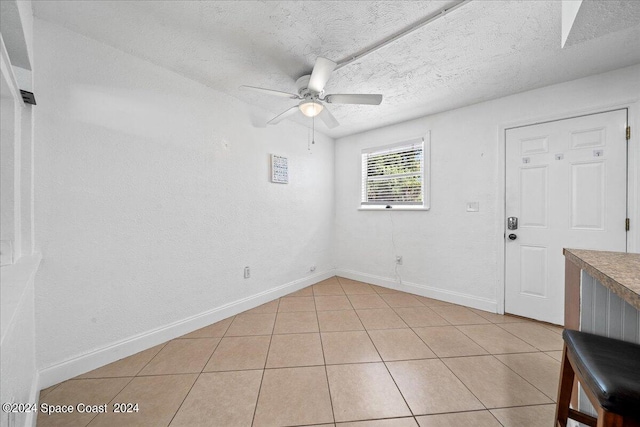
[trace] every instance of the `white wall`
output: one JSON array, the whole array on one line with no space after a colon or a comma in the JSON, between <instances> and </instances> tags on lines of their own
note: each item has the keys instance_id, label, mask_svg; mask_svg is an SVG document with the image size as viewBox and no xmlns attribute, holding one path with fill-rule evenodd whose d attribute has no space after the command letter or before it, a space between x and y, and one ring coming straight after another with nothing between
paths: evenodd
<instances>
[{"instance_id":1,"label":"white wall","mask_svg":"<svg viewBox=\"0 0 640 427\"><path fill-rule=\"evenodd\" d=\"M29 276L27 282L20 295L16 295L9 292L8 296L15 300L16 306L8 308L3 305L4 310L11 309L12 315L7 325L3 325L1 349L0 348L1 367L0 371L2 384L0 388L0 398L2 402L31 403L36 402L38 389L37 375L35 356L35 329L33 276ZM33 414L28 413L22 414L7 413L3 411L0 420L1 427L29 425L25 421L33 418ZM8 278L3 267L3 279ZM19 263L23 263L27 257L23 257ZM29 267L33 266L29 264L19 268ZM3 298L8 295L3 292Z\"/></svg>"},{"instance_id":2,"label":"white wall","mask_svg":"<svg viewBox=\"0 0 640 427\"><path fill-rule=\"evenodd\" d=\"M15 237L14 218L14 194L15 172L15 148L14 129L15 125L14 116L14 102L6 82L4 76L0 76L1 80L0 85L0 153L0 182L1 186L0 191L0 239L12 243Z\"/></svg>"},{"instance_id":3,"label":"white wall","mask_svg":"<svg viewBox=\"0 0 640 427\"><path fill-rule=\"evenodd\" d=\"M36 154L36 239L44 259L36 280L37 359L40 369L63 367L91 352L112 351L113 361L120 344L241 299L311 276L310 266L317 265L316 275L332 269L332 239L334 199L334 140L316 134L316 144L308 151L307 129L287 121L269 128L253 128L252 121L259 113L237 100L147 62L41 20L35 20L34 52L39 67L34 82L38 100L35 134ZM290 184L269 183L269 152L289 157ZM243 280L243 266L251 266L251 279ZM50 375L43 385L55 380Z\"/></svg>"},{"instance_id":4,"label":"white wall","mask_svg":"<svg viewBox=\"0 0 640 427\"><path fill-rule=\"evenodd\" d=\"M504 126L560 118L620 105L632 105L631 118L633 127L630 158L632 224L640 224L637 207L638 177L638 135L640 131L637 101L640 97L640 64L612 72L535 90L343 138L336 140L336 219L337 268L345 275L390 285L397 283L391 235L391 214L395 225L396 253L404 256L403 265L398 270L403 281L417 286L412 291L486 309L496 310L502 284L503 207L504 167L501 136ZM362 149L423 135L431 129L431 210L414 212L358 211L360 196L360 157ZM631 234L630 251L640 251L640 236L635 229ZM479 201L480 213L467 213L465 204L470 201Z\"/></svg>"}]
</instances>

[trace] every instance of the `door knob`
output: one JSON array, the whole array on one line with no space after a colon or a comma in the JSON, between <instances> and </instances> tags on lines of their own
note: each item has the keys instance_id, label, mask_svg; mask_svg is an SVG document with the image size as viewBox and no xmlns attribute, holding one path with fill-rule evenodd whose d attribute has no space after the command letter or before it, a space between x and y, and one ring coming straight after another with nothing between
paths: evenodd
<instances>
[{"instance_id":1,"label":"door knob","mask_svg":"<svg viewBox=\"0 0 640 427\"><path fill-rule=\"evenodd\" d=\"M508 237L510 240L515 240L517 239L517 235L515 234L509 234Z\"/></svg>"}]
</instances>

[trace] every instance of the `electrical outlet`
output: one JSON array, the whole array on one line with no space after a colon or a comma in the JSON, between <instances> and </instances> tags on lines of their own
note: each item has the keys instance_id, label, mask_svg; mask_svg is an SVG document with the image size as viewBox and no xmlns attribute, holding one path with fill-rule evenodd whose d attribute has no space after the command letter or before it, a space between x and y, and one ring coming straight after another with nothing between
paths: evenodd
<instances>
[{"instance_id":1,"label":"electrical outlet","mask_svg":"<svg viewBox=\"0 0 640 427\"><path fill-rule=\"evenodd\" d=\"M400 254L400 256L396 256L396 264L398 265L402 265L403 263L403 258Z\"/></svg>"},{"instance_id":2,"label":"electrical outlet","mask_svg":"<svg viewBox=\"0 0 640 427\"><path fill-rule=\"evenodd\" d=\"M316 266L314 265L310 267L310 272L314 272L316 270Z\"/></svg>"},{"instance_id":3,"label":"electrical outlet","mask_svg":"<svg viewBox=\"0 0 640 427\"><path fill-rule=\"evenodd\" d=\"M244 269L244 277L245 279L250 278L250 267L248 266L247 265Z\"/></svg>"}]
</instances>

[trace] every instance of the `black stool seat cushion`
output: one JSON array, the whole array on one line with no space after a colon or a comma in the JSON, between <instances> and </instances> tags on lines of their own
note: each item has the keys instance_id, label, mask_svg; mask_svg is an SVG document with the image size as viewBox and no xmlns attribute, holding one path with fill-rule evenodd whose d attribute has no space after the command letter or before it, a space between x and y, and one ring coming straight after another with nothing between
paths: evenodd
<instances>
[{"instance_id":1,"label":"black stool seat cushion","mask_svg":"<svg viewBox=\"0 0 640 427\"><path fill-rule=\"evenodd\" d=\"M640 417L640 345L605 337L572 330L564 330L563 337L567 347L569 357L576 371L583 380L585 386L591 390L603 408L611 412L627 416Z\"/></svg>"}]
</instances>

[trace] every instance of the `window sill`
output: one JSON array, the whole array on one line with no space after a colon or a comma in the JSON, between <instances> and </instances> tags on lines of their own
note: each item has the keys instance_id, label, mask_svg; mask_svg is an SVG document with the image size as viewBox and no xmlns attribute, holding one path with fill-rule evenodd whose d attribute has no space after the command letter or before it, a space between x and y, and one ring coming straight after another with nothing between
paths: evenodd
<instances>
[{"instance_id":1,"label":"window sill","mask_svg":"<svg viewBox=\"0 0 640 427\"><path fill-rule=\"evenodd\" d=\"M387 208L383 206L362 206L357 210L362 211L427 211L431 208L422 206L418 207L402 206L395 206L391 208Z\"/></svg>"}]
</instances>

